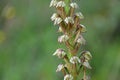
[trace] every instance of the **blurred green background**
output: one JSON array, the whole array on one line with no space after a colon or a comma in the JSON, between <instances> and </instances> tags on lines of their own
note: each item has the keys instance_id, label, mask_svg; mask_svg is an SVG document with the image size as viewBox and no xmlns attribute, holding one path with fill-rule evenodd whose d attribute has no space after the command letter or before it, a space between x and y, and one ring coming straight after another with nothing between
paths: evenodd
<instances>
[{"instance_id":1,"label":"blurred green background","mask_svg":"<svg viewBox=\"0 0 120 80\"><path fill-rule=\"evenodd\" d=\"M49 8L49 6L50 0L0 0L0 80L63 80L63 75L60 73L56 73L55 71L57 66L60 62L62 60L56 59L58 58L52 56L52 55L57 48L61 47L61 45L57 43L57 39L58 35L60 35L57 31L58 27L57 26L53 26L53 22L51 22L50 18L53 12L55 12L54 8ZM87 32L84 36L87 42L87 45L83 48L92 52L93 58L91 61L91 66L94 68L91 70L89 70L89 75L91 76L92 80L120 80L120 0L76 0L79 6L80 6L79 10L84 14L85 18L82 22L87 28Z\"/></svg>"}]
</instances>

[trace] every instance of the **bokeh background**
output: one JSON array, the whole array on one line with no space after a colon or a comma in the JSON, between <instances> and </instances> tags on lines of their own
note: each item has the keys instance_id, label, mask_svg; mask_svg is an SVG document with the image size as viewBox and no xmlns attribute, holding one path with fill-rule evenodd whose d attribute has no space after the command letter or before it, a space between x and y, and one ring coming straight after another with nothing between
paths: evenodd
<instances>
[{"instance_id":1,"label":"bokeh background","mask_svg":"<svg viewBox=\"0 0 120 80\"><path fill-rule=\"evenodd\" d=\"M56 73L55 71L57 66L60 62L62 60L56 59L58 58L52 56L53 52L58 48L62 46L61 45L57 43L57 39L58 35L60 35L57 31L58 27L57 26L53 26L53 22L51 22L50 18L53 12L55 12L54 8L49 8L49 4L50 0L0 0L0 80L63 80L63 75L60 73ZM90 75L92 79L90 80L120 80L120 0L76 0L79 6L81 7L77 10L79 10L84 14L85 18L82 22L87 28L87 32L84 36L87 42L86 46L84 48L92 53L93 57L91 61L91 65L93 68L91 71L90 69L88 75Z\"/></svg>"}]
</instances>

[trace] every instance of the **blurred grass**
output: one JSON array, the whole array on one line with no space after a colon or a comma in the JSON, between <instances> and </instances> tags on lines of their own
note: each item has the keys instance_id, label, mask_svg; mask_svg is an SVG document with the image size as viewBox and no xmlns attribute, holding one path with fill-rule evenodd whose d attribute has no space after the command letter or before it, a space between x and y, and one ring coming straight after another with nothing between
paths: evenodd
<instances>
[{"instance_id":1,"label":"blurred grass","mask_svg":"<svg viewBox=\"0 0 120 80\"><path fill-rule=\"evenodd\" d=\"M59 63L59 59L56 58L52 56L53 52L59 47L61 47L62 46L57 43L57 36L59 35L57 32L57 27L53 26L52 22L50 21L50 17L54 11L53 9L49 8L49 2L51 1L45 0L44 1L38 0L0 0L0 80L61 80L63 76L59 73L56 74L55 71L56 67ZM120 72L120 62L119 64L120 56L120 34L119 36L120 32L116 32L116 28L120 29L118 25L119 25L120 13L120 1L116 0L93 0L89 1L85 0L77 1L80 6L79 10L84 14L85 18L86 19L81 22L87 27L87 33L85 34L84 35L87 42L85 49L90 50L93 56L93 58L91 62L91 64L93 68L90 72L89 75L91 75L92 79L93 80L119 80L120 78L119 76Z\"/></svg>"}]
</instances>

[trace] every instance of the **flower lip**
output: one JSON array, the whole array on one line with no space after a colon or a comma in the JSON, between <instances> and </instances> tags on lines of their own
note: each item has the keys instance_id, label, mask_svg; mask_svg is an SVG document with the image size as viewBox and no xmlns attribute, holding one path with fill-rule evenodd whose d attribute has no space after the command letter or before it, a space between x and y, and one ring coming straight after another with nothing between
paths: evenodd
<instances>
[{"instance_id":1,"label":"flower lip","mask_svg":"<svg viewBox=\"0 0 120 80\"><path fill-rule=\"evenodd\" d=\"M64 65L63 64L59 64L56 71L57 72L62 71L60 70L64 69Z\"/></svg>"},{"instance_id":2,"label":"flower lip","mask_svg":"<svg viewBox=\"0 0 120 80\"><path fill-rule=\"evenodd\" d=\"M51 16L51 20L53 21L59 16L57 15L59 14L55 13Z\"/></svg>"},{"instance_id":3,"label":"flower lip","mask_svg":"<svg viewBox=\"0 0 120 80\"><path fill-rule=\"evenodd\" d=\"M64 1L59 1L56 5L56 7L65 7L66 5Z\"/></svg>"},{"instance_id":4,"label":"flower lip","mask_svg":"<svg viewBox=\"0 0 120 80\"><path fill-rule=\"evenodd\" d=\"M72 3L69 5L73 8L78 8L78 7L77 3Z\"/></svg>"},{"instance_id":5,"label":"flower lip","mask_svg":"<svg viewBox=\"0 0 120 80\"><path fill-rule=\"evenodd\" d=\"M77 63L81 63L80 59L76 56L72 56L74 57L71 57L70 62L73 64Z\"/></svg>"}]
</instances>

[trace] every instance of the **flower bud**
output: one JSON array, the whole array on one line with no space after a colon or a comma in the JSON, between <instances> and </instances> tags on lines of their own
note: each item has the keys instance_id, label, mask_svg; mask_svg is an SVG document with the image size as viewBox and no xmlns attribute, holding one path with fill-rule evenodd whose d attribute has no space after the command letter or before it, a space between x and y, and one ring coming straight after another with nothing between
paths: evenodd
<instances>
[{"instance_id":1,"label":"flower bud","mask_svg":"<svg viewBox=\"0 0 120 80\"><path fill-rule=\"evenodd\" d=\"M74 21L72 17L66 17L64 21L68 24L69 23L74 24Z\"/></svg>"},{"instance_id":2,"label":"flower bud","mask_svg":"<svg viewBox=\"0 0 120 80\"><path fill-rule=\"evenodd\" d=\"M63 35L58 38L58 42L61 43L66 42L69 38L69 36L67 35Z\"/></svg>"},{"instance_id":3,"label":"flower bud","mask_svg":"<svg viewBox=\"0 0 120 80\"><path fill-rule=\"evenodd\" d=\"M57 4L57 0L51 0L50 5L51 8L53 6L54 8Z\"/></svg>"},{"instance_id":4,"label":"flower bud","mask_svg":"<svg viewBox=\"0 0 120 80\"><path fill-rule=\"evenodd\" d=\"M64 76L64 80L73 80L73 76L70 74L68 74Z\"/></svg>"},{"instance_id":5,"label":"flower bud","mask_svg":"<svg viewBox=\"0 0 120 80\"><path fill-rule=\"evenodd\" d=\"M81 63L80 59L76 56L74 56L70 58L70 62L73 64L77 63Z\"/></svg>"},{"instance_id":6,"label":"flower bud","mask_svg":"<svg viewBox=\"0 0 120 80\"><path fill-rule=\"evenodd\" d=\"M56 5L56 7L65 7L65 5L66 5L64 1L59 1Z\"/></svg>"},{"instance_id":7,"label":"flower bud","mask_svg":"<svg viewBox=\"0 0 120 80\"><path fill-rule=\"evenodd\" d=\"M93 69L92 68L89 63L90 62L86 61L85 62L84 61L82 65L89 69Z\"/></svg>"},{"instance_id":8,"label":"flower bud","mask_svg":"<svg viewBox=\"0 0 120 80\"><path fill-rule=\"evenodd\" d=\"M77 3L72 3L69 5L73 8L78 8L78 7Z\"/></svg>"},{"instance_id":9,"label":"flower bud","mask_svg":"<svg viewBox=\"0 0 120 80\"><path fill-rule=\"evenodd\" d=\"M80 23L81 28L81 32L86 32L87 31L85 26L81 24Z\"/></svg>"},{"instance_id":10,"label":"flower bud","mask_svg":"<svg viewBox=\"0 0 120 80\"><path fill-rule=\"evenodd\" d=\"M64 50L62 49L57 49L53 55L59 56L57 57L60 58L64 58L64 57L66 54Z\"/></svg>"},{"instance_id":11,"label":"flower bud","mask_svg":"<svg viewBox=\"0 0 120 80\"><path fill-rule=\"evenodd\" d=\"M59 16L57 15L59 14L55 13L51 16L51 20L53 21Z\"/></svg>"},{"instance_id":12,"label":"flower bud","mask_svg":"<svg viewBox=\"0 0 120 80\"><path fill-rule=\"evenodd\" d=\"M80 44L83 44L84 45L86 41L85 40L81 35L80 35L76 42Z\"/></svg>"},{"instance_id":13,"label":"flower bud","mask_svg":"<svg viewBox=\"0 0 120 80\"><path fill-rule=\"evenodd\" d=\"M57 72L62 71L60 70L64 69L64 65L63 64L59 64L56 71Z\"/></svg>"},{"instance_id":14,"label":"flower bud","mask_svg":"<svg viewBox=\"0 0 120 80\"><path fill-rule=\"evenodd\" d=\"M60 24L62 21L63 20L59 17L57 18L55 18L54 25Z\"/></svg>"},{"instance_id":15,"label":"flower bud","mask_svg":"<svg viewBox=\"0 0 120 80\"><path fill-rule=\"evenodd\" d=\"M76 13L75 15L81 19L84 19L84 17L82 13L80 12Z\"/></svg>"},{"instance_id":16,"label":"flower bud","mask_svg":"<svg viewBox=\"0 0 120 80\"><path fill-rule=\"evenodd\" d=\"M62 28L60 27L59 26L58 32L63 32Z\"/></svg>"}]
</instances>

